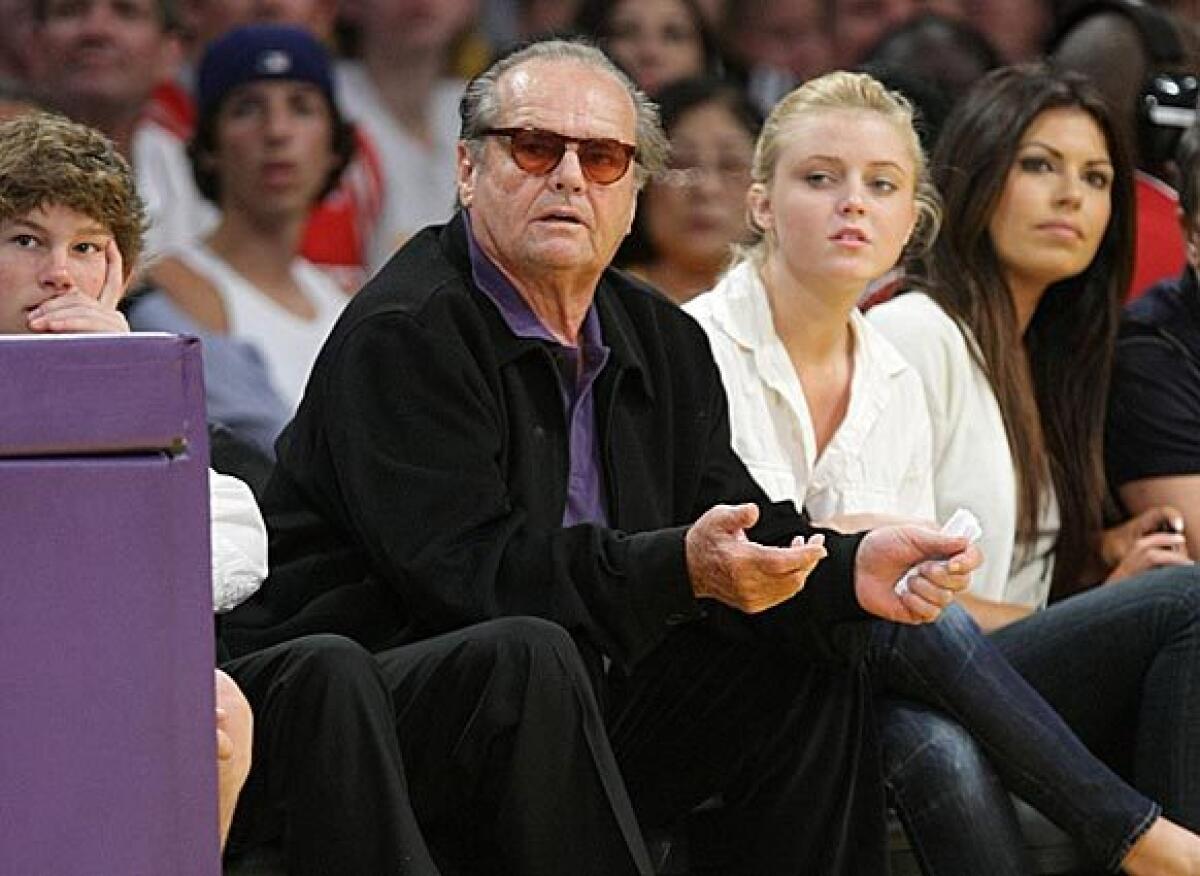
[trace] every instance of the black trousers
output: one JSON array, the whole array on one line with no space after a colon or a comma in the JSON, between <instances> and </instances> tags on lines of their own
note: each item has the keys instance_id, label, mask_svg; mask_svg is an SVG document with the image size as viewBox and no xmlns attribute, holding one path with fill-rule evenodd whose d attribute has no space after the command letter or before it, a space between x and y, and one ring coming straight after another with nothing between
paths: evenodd
<instances>
[{"instance_id":1,"label":"black trousers","mask_svg":"<svg viewBox=\"0 0 1200 876\"><path fill-rule=\"evenodd\" d=\"M235 818L229 850L282 836L289 874L512 874L516 876L649 876L652 870L575 644L561 628L537 619L514 618L488 622L373 656L339 637L307 637L235 660L223 666L243 688L255 712L255 760Z\"/></svg>"},{"instance_id":2,"label":"black trousers","mask_svg":"<svg viewBox=\"0 0 1200 876\"><path fill-rule=\"evenodd\" d=\"M760 635L729 637L701 622L679 628L628 677L610 677L609 731L615 753L640 820L647 829L670 824L707 799L719 794L724 804L705 820L724 837L717 845L731 854L715 868L718 873L763 876L855 874L874 876L888 872L886 855L885 802L868 678L859 661L822 660Z\"/></svg>"},{"instance_id":3,"label":"black trousers","mask_svg":"<svg viewBox=\"0 0 1200 876\"><path fill-rule=\"evenodd\" d=\"M286 869L290 876L351 873L435 876L438 872L413 814L387 687L373 656L352 641L338 636L316 635L281 644L225 663L221 668L231 675L245 694L255 716L252 767L238 804L227 848L227 856L281 838Z\"/></svg>"}]
</instances>

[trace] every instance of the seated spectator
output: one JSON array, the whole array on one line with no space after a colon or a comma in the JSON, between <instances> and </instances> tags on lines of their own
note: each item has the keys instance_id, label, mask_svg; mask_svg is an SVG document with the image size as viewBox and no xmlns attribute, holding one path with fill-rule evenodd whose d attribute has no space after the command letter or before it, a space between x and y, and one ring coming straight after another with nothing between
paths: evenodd
<instances>
[{"instance_id":1,"label":"seated spectator","mask_svg":"<svg viewBox=\"0 0 1200 876\"><path fill-rule=\"evenodd\" d=\"M430 640L418 649L399 648L377 658L336 635L304 637L223 662L217 677L217 742L221 832L229 831L228 856L269 841L282 841L286 872L298 876L336 873L437 875L443 857L454 873L578 872L578 861L603 861L596 874L651 874L650 866L618 783L605 779L615 769L576 655L534 623L494 623ZM0 333L127 331L116 305L141 248L142 212L128 165L100 134L60 118L39 114L0 124ZM214 610L225 612L257 590L266 572L266 532L256 505L243 483L213 473L210 478ZM415 758L422 816L443 841L437 865L412 812L403 755ZM253 707L253 766L246 775L251 725L247 704ZM517 782L510 766L519 760L532 772ZM571 809L559 781L571 787Z\"/></svg>"},{"instance_id":2,"label":"seated spectator","mask_svg":"<svg viewBox=\"0 0 1200 876\"><path fill-rule=\"evenodd\" d=\"M285 26L259 25L233 30L209 46L198 73L199 119L191 152L197 183L220 207L220 223L206 239L171 248L150 270L150 280L160 291L139 298L130 308L131 323L139 330L163 330L196 334L206 341L205 364L210 418L229 427L236 436L270 453L275 438L298 402L314 358L347 299L333 281L297 253L308 210L334 184L352 149L352 137L333 100L331 69L323 48L304 30Z\"/></svg>"},{"instance_id":3,"label":"seated spectator","mask_svg":"<svg viewBox=\"0 0 1200 876\"><path fill-rule=\"evenodd\" d=\"M729 399L733 447L756 480L775 501L792 500L819 520L850 532L868 524L871 515L934 519L929 419L911 413L923 396L919 376L855 307L863 288L899 263L904 248L919 249L935 238L941 214L913 128L911 104L866 74L832 73L813 80L790 94L776 106L754 151L753 185L749 192L750 240L738 250L731 269L712 289L683 306L707 332ZM803 180L803 187L788 183L792 175Z\"/></svg>"},{"instance_id":4,"label":"seated spectator","mask_svg":"<svg viewBox=\"0 0 1200 876\"><path fill-rule=\"evenodd\" d=\"M655 96L667 85L678 80L706 75L720 76L724 68L717 42L694 0L582 0L575 21L575 30L594 40L620 65L647 94Z\"/></svg>"},{"instance_id":5,"label":"seated spectator","mask_svg":"<svg viewBox=\"0 0 1200 876\"><path fill-rule=\"evenodd\" d=\"M146 108L144 124L154 124L175 136L181 145L193 138L197 111L194 102L196 67L206 46L235 27L258 23L287 24L305 28L327 47L333 47L337 3L330 0L181 0L179 5L185 57L173 76L158 83ZM377 222L383 177L373 145L363 133L357 130L355 154L336 185L312 211L305 229L301 250L303 256L333 277L348 295L358 290L365 278L369 241ZM216 208L193 187L190 192L192 218L189 239L207 234L217 222ZM186 168L180 182L187 183L190 175ZM175 212L184 212L185 206L176 203Z\"/></svg>"},{"instance_id":6,"label":"seated spectator","mask_svg":"<svg viewBox=\"0 0 1200 876\"><path fill-rule=\"evenodd\" d=\"M336 73L338 104L372 144L383 178L380 211L367 248L369 274L379 268L403 241L431 222L444 221L452 211L454 199L454 161L458 103L464 82L449 72L455 41L474 21L478 0L443 0L416 4L403 0L364 0L354 5L353 22L361 38L359 60L339 62Z\"/></svg>"},{"instance_id":7,"label":"seated spectator","mask_svg":"<svg viewBox=\"0 0 1200 876\"><path fill-rule=\"evenodd\" d=\"M115 308L141 250L144 215L127 163L118 156L111 143L92 130L51 115L28 113L0 125L0 334L128 332L128 325ZM246 700L228 674L216 672L216 721L220 836L223 845L250 762L250 713ZM245 555L238 525L228 532L223 525L213 544L214 567L226 568ZM215 504L225 495L242 502L249 492L236 481L214 474L209 491ZM219 607L234 597L225 590L244 590L240 583L225 584L224 576L214 576L214 597ZM265 541L258 564L249 571L260 580L265 572ZM240 567L228 577L235 580L245 577ZM222 525L239 515L219 515Z\"/></svg>"},{"instance_id":8,"label":"seated spectator","mask_svg":"<svg viewBox=\"0 0 1200 876\"><path fill-rule=\"evenodd\" d=\"M948 120L933 161L934 180L945 199L943 232L914 268L917 288L871 310L867 318L897 347L921 379L932 436L933 499L939 520L963 506L978 517L988 559L962 602L1010 662L1047 700L1093 753L1172 820L1191 830L1200 829L1200 776L1192 767L1200 753L1200 640L1200 575L1182 550L1183 536L1153 531L1176 512L1158 506L1120 526L1105 529L1106 490L1102 450L1104 412L1117 316L1132 262L1133 169L1109 107L1081 76L1032 66L999 69L980 80ZM1030 872L1019 831L1002 795L986 806L978 788L998 787L986 765L990 761L1009 789L1026 794L993 757L983 758L944 721L926 711L897 707L884 717L883 736L897 770L889 777L936 872L981 872L1017 873ZM1091 852L1097 863L1114 869L1122 853L1139 854L1126 843ZM1075 796L1106 806L1120 796L1112 789ZM958 857L944 854L973 831L974 837ZM963 763L972 763L974 778L964 783Z\"/></svg>"},{"instance_id":9,"label":"seated spectator","mask_svg":"<svg viewBox=\"0 0 1200 876\"><path fill-rule=\"evenodd\" d=\"M670 141L671 153L668 169L647 182L631 232L619 250L615 263L646 279L678 304L711 287L729 262L733 245L746 238L745 199L754 141L762 120L737 86L718 79L688 79L667 86L658 98L664 129Z\"/></svg>"},{"instance_id":10,"label":"seated spectator","mask_svg":"<svg viewBox=\"0 0 1200 876\"><path fill-rule=\"evenodd\" d=\"M959 608L946 608L981 558L966 542L917 525L883 527L853 536L818 530L789 502L770 502L729 445L727 402L705 337L680 309L607 265L632 219L639 181L662 168L664 144L652 104L604 54L585 44L548 40L506 55L469 85L464 102L458 216L410 241L351 304L320 358L303 404L279 443L280 456L265 499L276 549L272 581L231 620L243 643L304 629L338 629L382 650L490 619L535 615L571 636L607 709L607 726L640 823L650 828L672 822L718 791L727 804L718 816L739 845L727 873L885 873L882 790L867 679L951 711L1022 775L1052 777L1038 784L1102 856L1111 852L1136 872L1180 872L1184 854L1200 855L1200 839L1156 817L1156 806L1100 769L1107 795L1077 804L1056 780L1078 764L1060 764L1045 740L1072 740L1061 721L1013 671ZM804 211L806 187L821 191L825 174L799 165L779 175L778 233ZM1174 871L1148 866L1145 855L1175 851ZM809 262L788 246L783 261L799 273ZM915 564L910 588L897 594L896 583Z\"/></svg>"},{"instance_id":11,"label":"seated spectator","mask_svg":"<svg viewBox=\"0 0 1200 876\"><path fill-rule=\"evenodd\" d=\"M1180 175L1180 207L1179 216L1188 262L1177 279L1161 281L1126 308L1116 349L1106 432L1106 458L1110 483L1129 512L1136 515L1167 505L1180 511L1189 554L1200 557L1200 289L1196 275L1200 264L1200 125L1194 125L1182 138L1176 159Z\"/></svg>"}]
</instances>

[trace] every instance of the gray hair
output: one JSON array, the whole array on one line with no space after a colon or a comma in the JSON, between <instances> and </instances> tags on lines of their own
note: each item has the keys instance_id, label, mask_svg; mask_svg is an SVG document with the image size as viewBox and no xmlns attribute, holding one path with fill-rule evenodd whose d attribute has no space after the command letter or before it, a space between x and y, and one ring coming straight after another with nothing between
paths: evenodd
<instances>
[{"instance_id":1,"label":"gray hair","mask_svg":"<svg viewBox=\"0 0 1200 876\"><path fill-rule=\"evenodd\" d=\"M468 84L460 102L461 140L465 142L474 160L479 161L482 155L482 138L485 131L497 125L501 111L498 84L505 74L524 64L537 61L573 61L608 73L627 90L636 110L636 137L635 170L637 187L641 188L648 178L665 170L669 145L661 125L658 108L614 62L598 48L586 40L554 38L528 43L499 58Z\"/></svg>"}]
</instances>

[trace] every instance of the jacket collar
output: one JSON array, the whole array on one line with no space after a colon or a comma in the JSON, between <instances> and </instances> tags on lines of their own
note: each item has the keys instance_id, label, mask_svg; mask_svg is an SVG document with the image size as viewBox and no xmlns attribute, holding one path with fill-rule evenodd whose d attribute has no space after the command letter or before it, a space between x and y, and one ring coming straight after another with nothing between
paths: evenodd
<instances>
[{"instance_id":1,"label":"jacket collar","mask_svg":"<svg viewBox=\"0 0 1200 876\"><path fill-rule=\"evenodd\" d=\"M543 347L545 342L537 338L520 337L514 334L493 301L475 285L467 240L468 229L463 211L459 210L441 230L441 244L451 263L463 278L488 325L499 364L506 364ZM598 313L603 341L610 349L609 367L636 372L648 396L653 398L653 385L650 379L645 356L632 319L621 302L617 287L630 284L629 280L610 267L602 275L597 287L593 305Z\"/></svg>"},{"instance_id":2,"label":"jacket collar","mask_svg":"<svg viewBox=\"0 0 1200 876\"><path fill-rule=\"evenodd\" d=\"M631 286L632 282L620 272L610 268L602 275L595 298L595 305L599 314L603 335L611 351L611 361L619 371L631 371L637 375L647 397L653 400L655 393L643 347L633 319L622 301L618 286ZM625 293L651 296L652 292L639 290Z\"/></svg>"}]
</instances>

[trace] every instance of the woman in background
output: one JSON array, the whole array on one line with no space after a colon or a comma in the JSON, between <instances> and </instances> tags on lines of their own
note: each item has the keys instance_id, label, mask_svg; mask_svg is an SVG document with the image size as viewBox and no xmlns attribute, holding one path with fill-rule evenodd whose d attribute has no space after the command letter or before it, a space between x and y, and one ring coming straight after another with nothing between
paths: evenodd
<instances>
[{"instance_id":1,"label":"woman in background","mask_svg":"<svg viewBox=\"0 0 1200 876\"><path fill-rule=\"evenodd\" d=\"M631 77L642 90L654 98L669 83L703 75L722 76L724 65L718 43L694 0L583 0L575 20L575 30L595 40Z\"/></svg>"},{"instance_id":2,"label":"woman in background","mask_svg":"<svg viewBox=\"0 0 1200 876\"><path fill-rule=\"evenodd\" d=\"M762 120L738 87L721 79L685 79L665 88L658 98L663 125L671 146L670 168L648 182L640 197L633 226L616 257L617 264L641 276L679 304L712 287L731 260L733 245L746 241L745 193L750 181L749 169L755 142Z\"/></svg>"}]
</instances>

